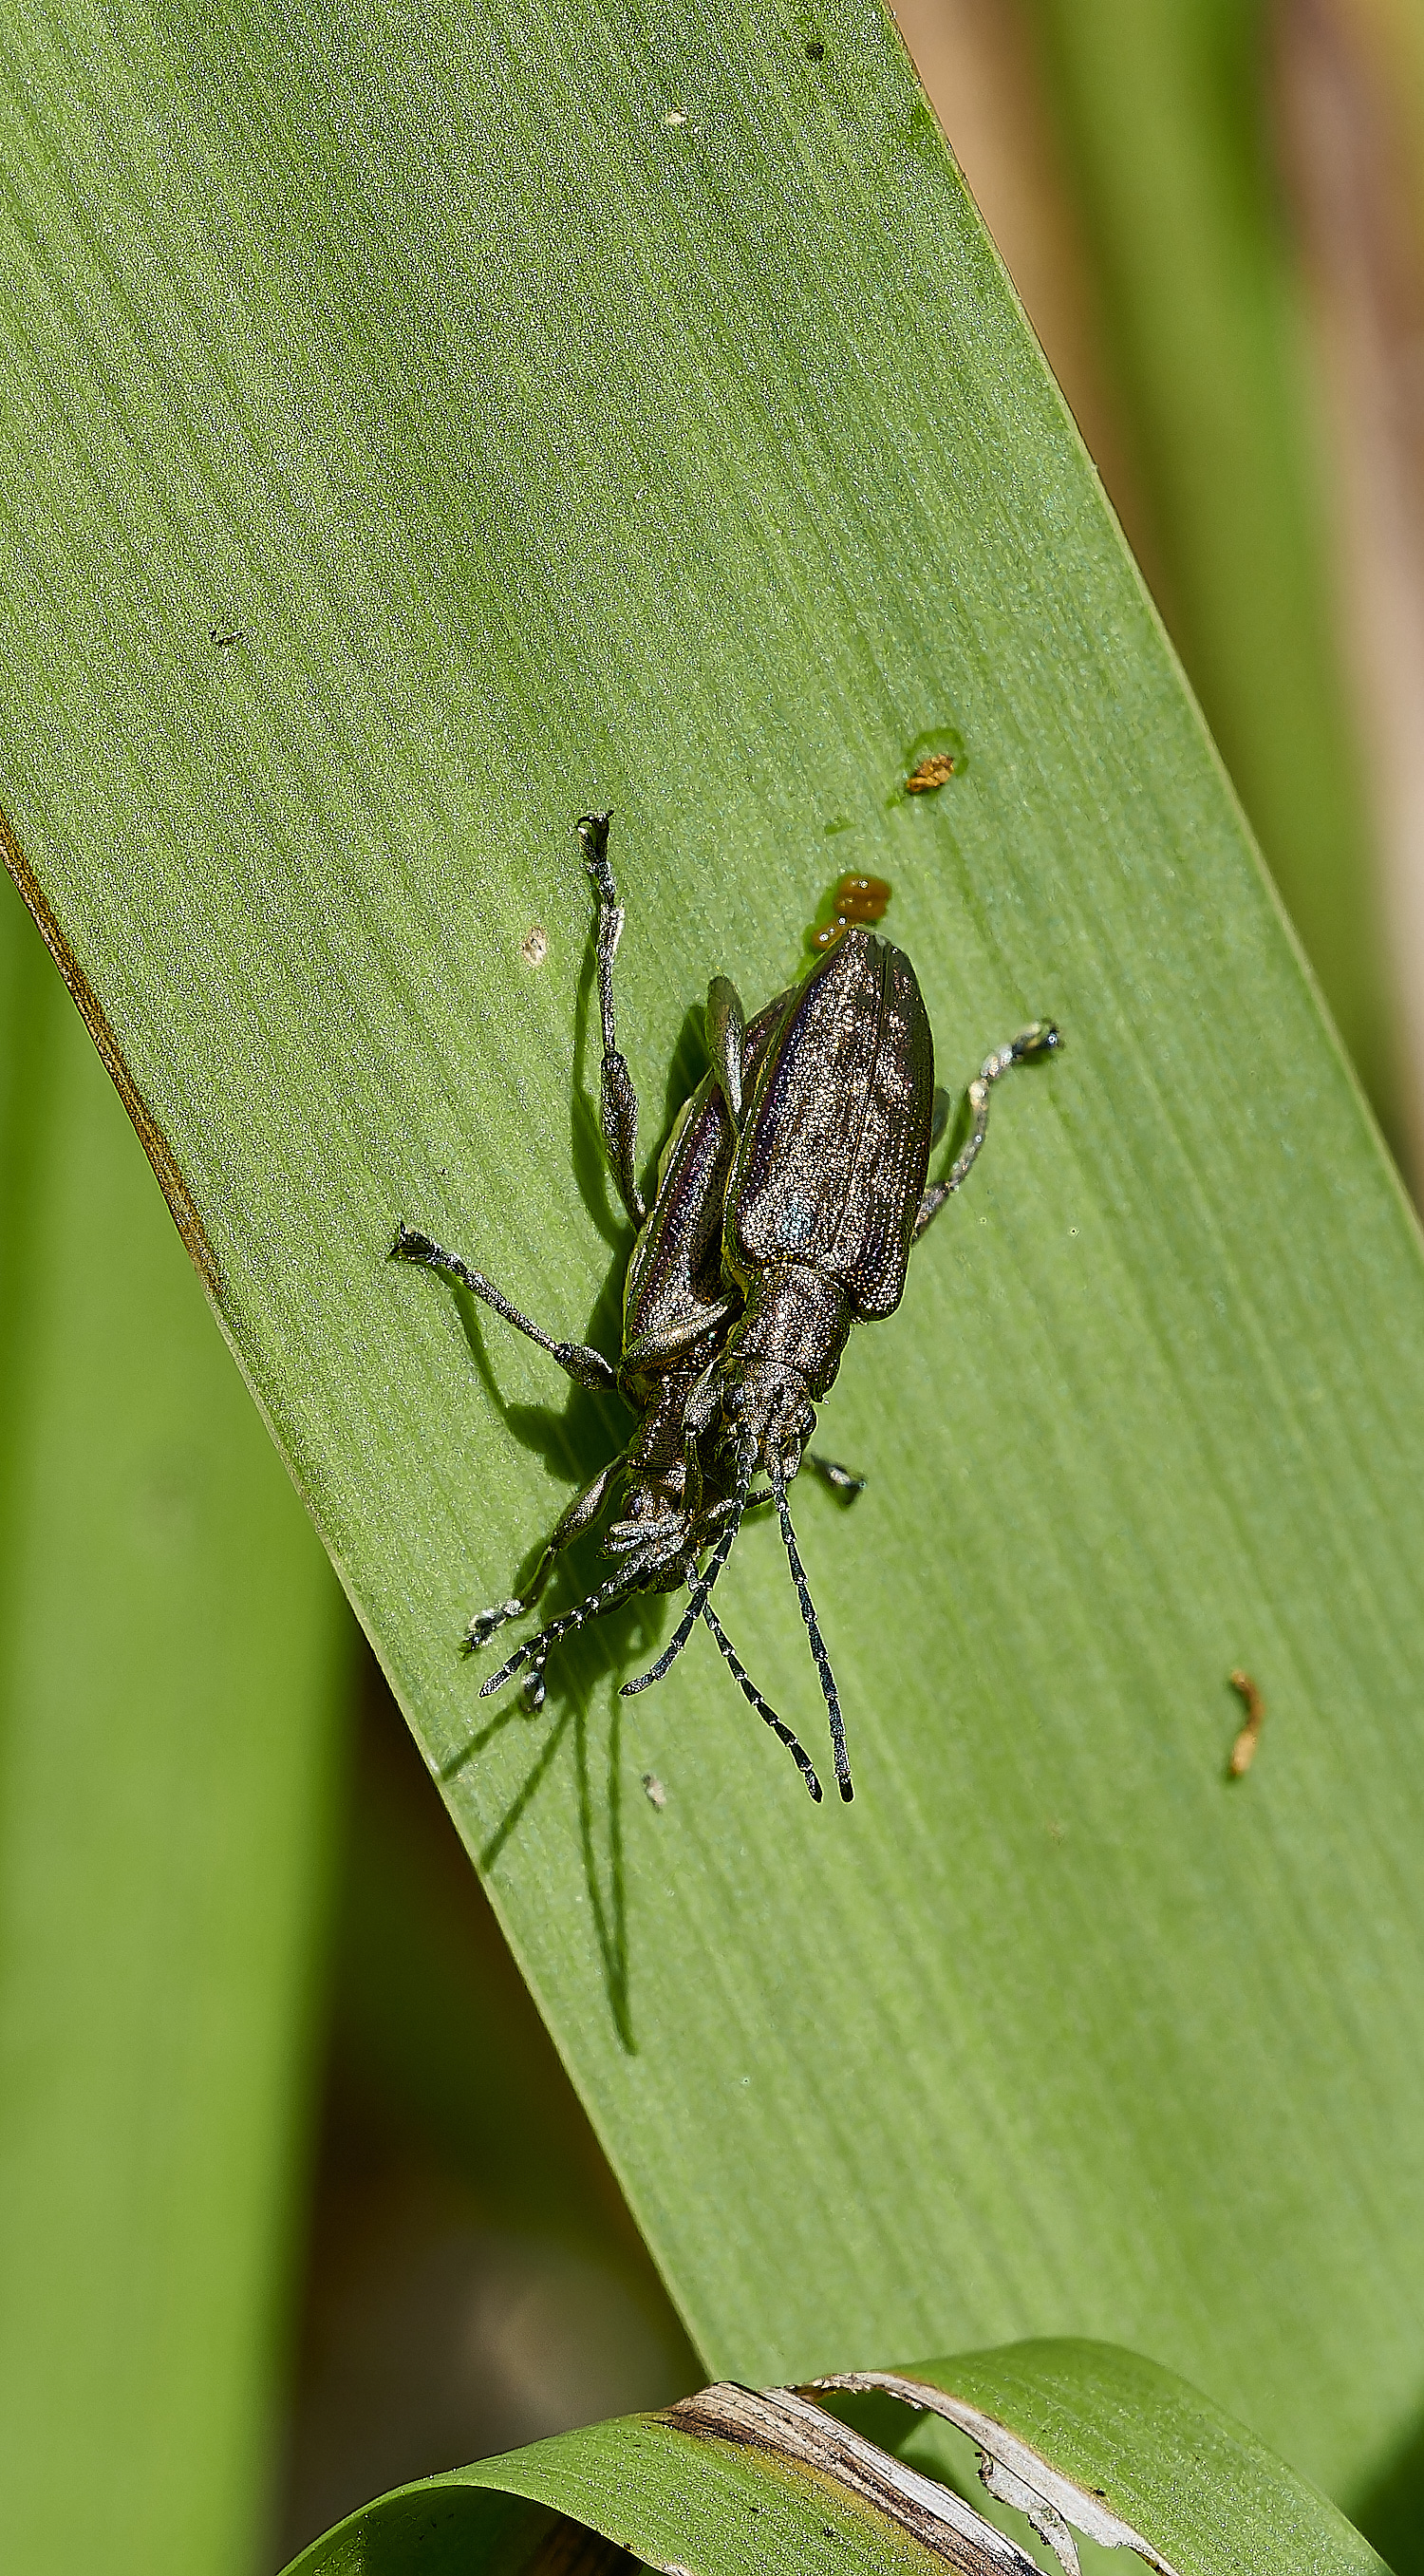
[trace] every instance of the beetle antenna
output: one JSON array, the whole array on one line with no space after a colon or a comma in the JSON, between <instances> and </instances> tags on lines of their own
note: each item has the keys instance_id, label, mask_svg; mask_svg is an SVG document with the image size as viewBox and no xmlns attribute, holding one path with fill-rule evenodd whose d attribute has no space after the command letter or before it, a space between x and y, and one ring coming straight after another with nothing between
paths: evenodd
<instances>
[{"instance_id":1,"label":"beetle antenna","mask_svg":"<svg viewBox=\"0 0 1424 2576\"><path fill-rule=\"evenodd\" d=\"M814 1767L794 1733L769 1705L748 1675L708 1599L703 1598L702 1615L742 1692L759 1715L791 1753L813 1800L820 1803L823 1792Z\"/></svg>"},{"instance_id":2,"label":"beetle antenna","mask_svg":"<svg viewBox=\"0 0 1424 2576\"><path fill-rule=\"evenodd\" d=\"M682 1651L727 1560L745 1511L754 1465L754 1452L749 1449L739 1464L732 1511L705 1574L693 1583L689 1604L671 1640L653 1666L622 1687L620 1696L633 1696L661 1678Z\"/></svg>"},{"instance_id":3,"label":"beetle antenna","mask_svg":"<svg viewBox=\"0 0 1424 2576\"><path fill-rule=\"evenodd\" d=\"M547 1625L513 1653L499 1670L481 1685L480 1697L486 1697L498 1690L528 1662L533 1661L541 1669L551 1647L567 1634L595 1619L634 1589L635 1585L626 1573L620 1573L590 1594L572 1609Z\"/></svg>"},{"instance_id":4,"label":"beetle antenna","mask_svg":"<svg viewBox=\"0 0 1424 2576\"><path fill-rule=\"evenodd\" d=\"M695 1579L689 1604L669 1644L651 1668L622 1686L621 1696L632 1696L662 1678L684 1648L707 1602L707 1598L725 1564L740 1523L739 1511L729 1520L705 1576Z\"/></svg>"},{"instance_id":5,"label":"beetle antenna","mask_svg":"<svg viewBox=\"0 0 1424 2576\"><path fill-rule=\"evenodd\" d=\"M772 1476L781 1532L809 1641L828 1712L837 1782L842 1799L848 1802L854 1797L842 1715L836 1684L794 1534L784 1484L779 1475Z\"/></svg>"}]
</instances>

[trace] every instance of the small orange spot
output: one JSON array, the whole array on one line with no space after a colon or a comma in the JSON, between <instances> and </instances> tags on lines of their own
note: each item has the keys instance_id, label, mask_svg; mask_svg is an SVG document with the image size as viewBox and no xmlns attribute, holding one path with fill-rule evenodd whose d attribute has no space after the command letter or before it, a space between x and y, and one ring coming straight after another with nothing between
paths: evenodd
<instances>
[{"instance_id":1,"label":"small orange spot","mask_svg":"<svg viewBox=\"0 0 1424 2576\"><path fill-rule=\"evenodd\" d=\"M849 918L873 921L882 918L891 898L891 888L887 882L871 876L847 874L838 882L837 897L839 905L846 909Z\"/></svg>"},{"instance_id":2,"label":"small orange spot","mask_svg":"<svg viewBox=\"0 0 1424 2576\"><path fill-rule=\"evenodd\" d=\"M811 943L816 949L825 950L835 945L849 924L866 925L882 919L891 899L892 889L886 881L870 876L847 874L839 880L833 900L833 920L811 933Z\"/></svg>"},{"instance_id":3,"label":"small orange spot","mask_svg":"<svg viewBox=\"0 0 1424 2576\"><path fill-rule=\"evenodd\" d=\"M1265 1704L1259 1688L1252 1677L1243 1670L1237 1669L1230 1674L1231 1687L1243 1698L1246 1709L1246 1720L1235 1740L1228 1763L1228 1776L1240 1779L1249 1769L1255 1755L1265 1714Z\"/></svg>"},{"instance_id":4,"label":"small orange spot","mask_svg":"<svg viewBox=\"0 0 1424 2576\"><path fill-rule=\"evenodd\" d=\"M923 760L905 780L906 792L918 795L938 790L955 775L955 761L948 753L935 753Z\"/></svg>"}]
</instances>

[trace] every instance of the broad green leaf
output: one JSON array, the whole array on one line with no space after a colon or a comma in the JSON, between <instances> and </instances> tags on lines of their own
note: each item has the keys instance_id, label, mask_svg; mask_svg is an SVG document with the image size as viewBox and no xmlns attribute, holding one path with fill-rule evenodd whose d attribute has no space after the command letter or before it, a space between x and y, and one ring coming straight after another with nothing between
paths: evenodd
<instances>
[{"instance_id":1,"label":"broad green leaf","mask_svg":"<svg viewBox=\"0 0 1424 2576\"><path fill-rule=\"evenodd\" d=\"M1384 2563L1331 2505L1199 2390L1113 2345L1047 2340L855 2379L858 2389L881 2389L874 2434L833 2422L795 2392L712 2388L675 2408L583 2429L395 2492L350 2517L293 2562L292 2576L405 2576L405 2571L490 2571L490 2576L557 2564L627 2566L612 2553L691 2576L737 2576L758 2569L932 2570L948 2563L979 2576L1033 2576L1035 2558L1077 2576L1084 2534L1095 2565L1156 2568L1159 2576L1274 2576L1281 2567L1310 2568L1316 2576L1368 2576ZM946 2417L972 2440L979 2470L1001 2505L995 2526L964 2506L955 2464L945 2461ZM601 2556L575 2528L613 2545Z\"/></svg>"},{"instance_id":2,"label":"broad green leaf","mask_svg":"<svg viewBox=\"0 0 1424 2576\"><path fill-rule=\"evenodd\" d=\"M225 1352L128 1122L9 885L0 901L0 1182L5 1254L0 1340L3 1633L0 1681L0 2472L6 2564L51 2575L250 2569L266 2495L288 2261L310 2104L313 1976L323 1916L348 1638L338 1596Z\"/></svg>"},{"instance_id":3,"label":"broad green leaf","mask_svg":"<svg viewBox=\"0 0 1424 2576\"><path fill-rule=\"evenodd\" d=\"M1417 2402L1424 2156L1419 1565L1424 1559L1424 1312L1417 1233L1259 873L1235 803L1055 391L884 17L861 0L797 15L457 0L273 18L245 5L89 17L77 0L16 26L3 183L14 227L6 326L21 440L6 456L5 786L31 890L86 978L199 1228L219 1313L427 1754L700 2351L724 2376L801 2379L843 2357L1084 2332L1129 2342L1202 2383L1319 2484L1341 2488L1389 2457ZM619 1005L651 1150L697 1067L693 1014L714 970L755 1003L785 980L828 881L852 865L894 881L890 927L918 964L948 1082L1039 1010L1068 1030L1063 1059L1004 1086L982 1169L922 1245L900 1315L854 1340L820 1436L871 1481L852 1513L799 1484L796 1519L852 1726L857 1804L815 1808L700 1636L658 1691L616 1696L671 1627L664 1602L621 1615L552 1672L542 1716L486 1701L458 1640L627 1426L435 1280L386 1260L397 1217L436 1230L558 1334L611 1335L626 1248L597 1154L587 892L570 826L606 801L628 910ZM738 1542L723 1615L755 1677L813 1745L824 1720L774 1527ZM1242 1664L1269 1711L1254 1770L1226 1781ZM916 746L949 736L964 757L937 795L899 792Z\"/></svg>"}]
</instances>

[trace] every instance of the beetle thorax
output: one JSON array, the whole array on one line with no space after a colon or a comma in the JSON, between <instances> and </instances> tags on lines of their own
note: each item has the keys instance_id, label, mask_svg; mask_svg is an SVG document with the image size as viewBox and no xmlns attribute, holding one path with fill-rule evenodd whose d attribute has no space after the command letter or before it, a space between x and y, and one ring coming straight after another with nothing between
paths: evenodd
<instances>
[{"instance_id":1,"label":"beetle thorax","mask_svg":"<svg viewBox=\"0 0 1424 2576\"><path fill-rule=\"evenodd\" d=\"M813 1405L833 1384L853 1318L849 1299L837 1281L806 1265L789 1263L763 1270L753 1281L744 1315L728 1341L719 1372L718 1389L723 1415L741 1440L754 1441L758 1458L787 1477L794 1474L815 1423Z\"/></svg>"}]
</instances>

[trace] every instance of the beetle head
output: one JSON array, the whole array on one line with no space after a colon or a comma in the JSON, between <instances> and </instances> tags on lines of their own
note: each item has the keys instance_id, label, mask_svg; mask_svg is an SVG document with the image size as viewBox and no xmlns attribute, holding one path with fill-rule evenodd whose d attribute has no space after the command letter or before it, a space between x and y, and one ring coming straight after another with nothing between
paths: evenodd
<instances>
[{"instance_id":1,"label":"beetle head","mask_svg":"<svg viewBox=\"0 0 1424 2576\"><path fill-rule=\"evenodd\" d=\"M732 1444L739 1450L753 1448L757 1463L783 1483L793 1478L816 1423L808 1380L801 1371L780 1361L752 1359L733 1373L730 1369L722 1387L722 1408Z\"/></svg>"}]
</instances>

